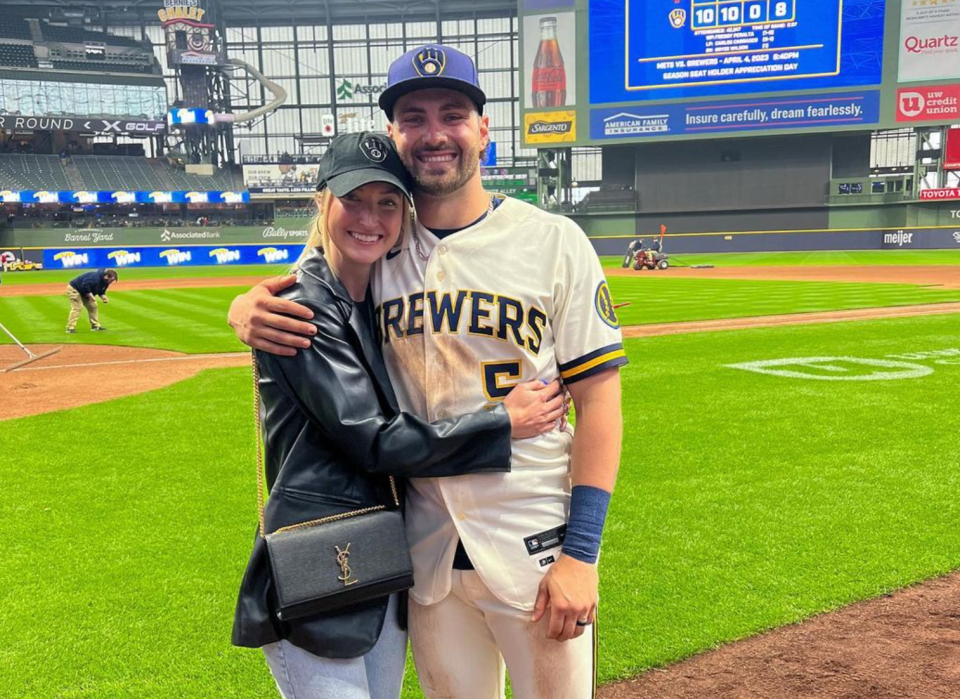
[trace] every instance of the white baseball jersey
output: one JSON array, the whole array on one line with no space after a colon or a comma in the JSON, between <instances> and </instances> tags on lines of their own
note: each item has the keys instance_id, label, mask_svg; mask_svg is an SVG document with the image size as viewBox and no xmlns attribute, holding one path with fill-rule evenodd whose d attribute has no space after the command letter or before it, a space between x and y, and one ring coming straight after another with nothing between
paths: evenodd
<instances>
[{"instance_id":1,"label":"white baseball jersey","mask_svg":"<svg viewBox=\"0 0 960 699\"><path fill-rule=\"evenodd\" d=\"M551 380L562 377L566 385L626 363L621 334L601 265L584 232L570 220L509 197L479 223L440 240L421 225L376 267L373 283L386 362L401 408L431 421L480 410L503 398L515 384L535 379ZM572 427L512 443L511 472L435 479L412 479L408 494L406 517L416 582L411 594L419 604L434 604L448 595L456 543L461 539L474 567L490 590L506 604L525 610L533 609L539 580L558 555L569 504Z\"/></svg>"}]
</instances>

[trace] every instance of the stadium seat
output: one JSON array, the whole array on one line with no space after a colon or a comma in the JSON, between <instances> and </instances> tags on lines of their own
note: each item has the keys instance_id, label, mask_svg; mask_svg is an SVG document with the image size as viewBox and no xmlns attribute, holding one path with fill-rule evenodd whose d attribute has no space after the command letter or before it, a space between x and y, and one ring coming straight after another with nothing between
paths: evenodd
<instances>
[{"instance_id":1,"label":"stadium seat","mask_svg":"<svg viewBox=\"0 0 960 699\"><path fill-rule=\"evenodd\" d=\"M13 67L31 67L36 68L38 65L32 45L23 44L0 44L0 66Z\"/></svg>"},{"instance_id":2,"label":"stadium seat","mask_svg":"<svg viewBox=\"0 0 960 699\"><path fill-rule=\"evenodd\" d=\"M52 60L53 68L59 70L84 71L122 73L128 73L149 74L154 72L152 66L144 65L98 61L80 61Z\"/></svg>"},{"instance_id":3,"label":"stadium seat","mask_svg":"<svg viewBox=\"0 0 960 699\"><path fill-rule=\"evenodd\" d=\"M31 36L29 27L22 17L12 16L0 17L0 38L27 40L31 40Z\"/></svg>"},{"instance_id":4,"label":"stadium seat","mask_svg":"<svg viewBox=\"0 0 960 699\"><path fill-rule=\"evenodd\" d=\"M240 191L244 189L239 167L221 169L212 177L187 174L162 159L150 159L132 156L74 155L71 160L82 180L82 189L92 191ZM70 190L77 189L70 182L60 158L55 155L0 154L0 189L23 190Z\"/></svg>"},{"instance_id":5,"label":"stadium seat","mask_svg":"<svg viewBox=\"0 0 960 699\"><path fill-rule=\"evenodd\" d=\"M0 189L25 190L67 190L72 188L58 156L54 155L10 154L0 154Z\"/></svg>"},{"instance_id":6,"label":"stadium seat","mask_svg":"<svg viewBox=\"0 0 960 699\"><path fill-rule=\"evenodd\" d=\"M576 208L581 211L631 211L636 210L638 203L637 193L632 188L616 187L610 187L588 193Z\"/></svg>"},{"instance_id":7,"label":"stadium seat","mask_svg":"<svg viewBox=\"0 0 960 699\"><path fill-rule=\"evenodd\" d=\"M86 42L100 42L110 46L118 46L143 49L143 44L133 39L102 32L91 31L79 28L57 25L42 22L39 24L44 41L82 44ZM31 38L28 31L27 38Z\"/></svg>"}]
</instances>

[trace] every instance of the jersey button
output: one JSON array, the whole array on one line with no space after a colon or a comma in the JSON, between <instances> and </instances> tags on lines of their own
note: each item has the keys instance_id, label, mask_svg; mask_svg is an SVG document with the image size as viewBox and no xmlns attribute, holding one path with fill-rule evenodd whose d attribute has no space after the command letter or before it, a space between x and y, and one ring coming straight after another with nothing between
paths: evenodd
<instances>
[{"instance_id":1,"label":"jersey button","mask_svg":"<svg viewBox=\"0 0 960 699\"><path fill-rule=\"evenodd\" d=\"M438 272L436 276L437 280L442 282L445 278L446 277L445 272L441 270L441 271Z\"/></svg>"},{"instance_id":2,"label":"jersey button","mask_svg":"<svg viewBox=\"0 0 960 699\"><path fill-rule=\"evenodd\" d=\"M445 255L447 253L448 249L445 245L441 245L438 249L438 253L441 255Z\"/></svg>"},{"instance_id":3,"label":"jersey button","mask_svg":"<svg viewBox=\"0 0 960 699\"><path fill-rule=\"evenodd\" d=\"M459 521L463 521L467 519L467 517L465 513L464 512L460 512L457 514L457 518Z\"/></svg>"}]
</instances>

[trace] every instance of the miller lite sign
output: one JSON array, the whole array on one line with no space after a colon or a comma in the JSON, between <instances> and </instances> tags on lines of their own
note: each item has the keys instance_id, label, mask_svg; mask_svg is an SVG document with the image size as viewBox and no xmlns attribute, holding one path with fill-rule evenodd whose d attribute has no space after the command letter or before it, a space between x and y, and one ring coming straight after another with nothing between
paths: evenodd
<instances>
[{"instance_id":1,"label":"miller lite sign","mask_svg":"<svg viewBox=\"0 0 960 699\"><path fill-rule=\"evenodd\" d=\"M325 114L321 116L321 136L325 137L332 138L336 135L335 121L333 115L329 114Z\"/></svg>"}]
</instances>

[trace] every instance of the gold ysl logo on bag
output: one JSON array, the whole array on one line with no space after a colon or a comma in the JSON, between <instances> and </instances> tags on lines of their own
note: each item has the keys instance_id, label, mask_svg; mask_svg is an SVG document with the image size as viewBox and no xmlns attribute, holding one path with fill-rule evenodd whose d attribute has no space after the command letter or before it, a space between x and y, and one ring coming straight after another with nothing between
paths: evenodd
<instances>
[{"instance_id":1,"label":"gold ysl logo on bag","mask_svg":"<svg viewBox=\"0 0 960 699\"><path fill-rule=\"evenodd\" d=\"M341 569L341 575L337 579L343 582L345 587L359 582L359 580L352 577L351 569L349 563L350 548L351 544L348 543L345 549L341 550L339 546L335 546L337 553L336 560Z\"/></svg>"}]
</instances>

